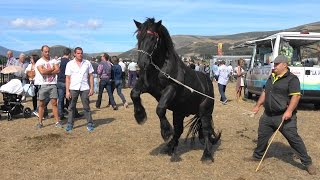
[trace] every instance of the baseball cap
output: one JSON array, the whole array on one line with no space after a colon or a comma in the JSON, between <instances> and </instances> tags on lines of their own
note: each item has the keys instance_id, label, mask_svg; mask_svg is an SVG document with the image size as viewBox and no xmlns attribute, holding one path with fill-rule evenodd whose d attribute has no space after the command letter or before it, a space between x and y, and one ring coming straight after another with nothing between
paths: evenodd
<instances>
[{"instance_id":1,"label":"baseball cap","mask_svg":"<svg viewBox=\"0 0 320 180\"><path fill-rule=\"evenodd\" d=\"M273 63L287 63L288 64L289 63L289 59L285 56L283 55L279 55L274 59Z\"/></svg>"}]
</instances>

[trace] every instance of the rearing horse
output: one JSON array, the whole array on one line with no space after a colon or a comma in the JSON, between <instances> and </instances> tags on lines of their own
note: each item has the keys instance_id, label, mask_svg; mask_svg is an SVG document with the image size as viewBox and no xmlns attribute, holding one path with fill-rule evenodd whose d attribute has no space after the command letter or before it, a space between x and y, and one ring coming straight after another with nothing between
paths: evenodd
<instances>
[{"instance_id":1,"label":"rearing horse","mask_svg":"<svg viewBox=\"0 0 320 180\"><path fill-rule=\"evenodd\" d=\"M166 28L159 22L155 23L154 18L148 18L143 24L134 20L137 28L138 50L138 65L140 69L140 76L130 95L134 105L134 116L138 124L141 124L147 120L147 115L141 101L140 95L147 92L153 96L158 102L156 112L160 120L161 133L162 137L165 141L172 137L162 151L172 156L171 160L174 161L180 160L176 152L179 140L184 128L183 122L185 117L191 115L195 115L191 120L190 127L187 138L191 132L193 136L192 141L195 135L199 136L200 142L204 142L204 151L201 160L211 162L213 161L212 150L212 144L214 144L220 139L221 133L215 134L213 127L212 113L214 106L214 100L189 90L191 88L213 98L214 96L213 85L209 77L203 73L195 71L185 65L179 57L175 50L171 37ZM173 112L173 122L174 132L172 128L166 117L166 112L167 108Z\"/></svg>"}]
</instances>

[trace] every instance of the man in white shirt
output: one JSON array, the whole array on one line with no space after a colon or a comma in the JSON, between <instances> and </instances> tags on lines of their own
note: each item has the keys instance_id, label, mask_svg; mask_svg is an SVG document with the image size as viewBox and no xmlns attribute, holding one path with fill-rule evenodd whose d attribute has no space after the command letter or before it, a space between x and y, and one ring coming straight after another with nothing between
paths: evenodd
<instances>
[{"instance_id":1,"label":"man in white shirt","mask_svg":"<svg viewBox=\"0 0 320 180\"><path fill-rule=\"evenodd\" d=\"M131 88L133 88L136 82L137 74L137 63L133 61L128 65L128 86Z\"/></svg>"},{"instance_id":2,"label":"man in white shirt","mask_svg":"<svg viewBox=\"0 0 320 180\"><path fill-rule=\"evenodd\" d=\"M53 114L56 121L55 127L62 127L61 123L59 121L58 115L57 100L58 96L57 89L57 73L59 73L59 66L56 61L57 60L51 59L50 58L50 48L46 45L45 45L41 47L42 57L36 62L35 67L35 80L34 84L39 86L38 97L39 103L39 107L38 111L39 115L39 123L37 124L37 128L42 128L43 126L42 121L45 105L46 107L45 100L45 99L50 98L51 100Z\"/></svg>"},{"instance_id":3,"label":"man in white shirt","mask_svg":"<svg viewBox=\"0 0 320 180\"><path fill-rule=\"evenodd\" d=\"M71 132L73 128L73 123L75 111L76 104L79 96L80 95L84 111L85 116L87 120L87 129L90 133L94 130L94 126L93 122L90 108L89 103L89 96L92 96L94 92L94 83L93 74L94 70L90 61L83 59L83 51L81 47L76 47L74 50L74 54L75 58L73 60L69 61L66 67L65 73L66 77L66 98L71 99L70 104L68 110L68 121L66 131Z\"/></svg>"},{"instance_id":4,"label":"man in white shirt","mask_svg":"<svg viewBox=\"0 0 320 180\"><path fill-rule=\"evenodd\" d=\"M124 86L123 86L124 88L126 83L125 82L125 78L126 64L124 63L122 58L119 58L119 65L121 66L122 72L122 81Z\"/></svg>"},{"instance_id":5,"label":"man in white shirt","mask_svg":"<svg viewBox=\"0 0 320 180\"><path fill-rule=\"evenodd\" d=\"M230 69L225 65L225 61L221 61L218 70L217 74L218 76L218 86L219 92L221 96L220 101L225 105L228 100L225 95L226 86L228 82L230 74Z\"/></svg>"}]
</instances>

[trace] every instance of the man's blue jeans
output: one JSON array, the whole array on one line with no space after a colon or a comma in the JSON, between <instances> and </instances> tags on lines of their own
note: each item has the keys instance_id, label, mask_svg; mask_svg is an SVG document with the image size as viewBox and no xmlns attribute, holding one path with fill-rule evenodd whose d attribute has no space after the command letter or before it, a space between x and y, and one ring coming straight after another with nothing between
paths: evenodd
<instances>
[{"instance_id":1,"label":"man's blue jeans","mask_svg":"<svg viewBox=\"0 0 320 180\"><path fill-rule=\"evenodd\" d=\"M126 102L124 95L123 96L122 91L123 85L122 80L115 80L115 87L117 91L117 93L121 99L123 103L127 103Z\"/></svg>"},{"instance_id":2,"label":"man's blue jeans","mask_svg":"<svg viewBox=\"0 0 320 180\"><path fill-rule=\"evenodd\" d=\"M99 89L98 98L96 102L96 107L99 108L100 108L101 104L102 96L104 89L106 89L109 97L110 102L113 107L116 106L116 105L113 94L112 89L112 84L110 80L102 79L101 78L99 85Z\"/></svg>"},{"instance_id":3,"label":"man's blue jeans","mask_svg":"<svg viewBox=\"0 0 320 180\"><path fill-rule=\"evenodd\" d=\"M224 102L227 98L226 97L225 95L226 85L221 85L223 84L218 83L218 86L219 92L221 96L220 101Z\"/></svg>"},{"instance_id":4,"label":"man's blue jeans","mask_svg":"<svg viewBox=\"0 0 320 180\"><path fill-rule=\"evenodd\" d=\"M60 118L64 116L63 113L64 105L64 101L66 92L66 88L65 83L61 82L57 82L58 96L58 113Z\"/></svg>"}]
</instances>

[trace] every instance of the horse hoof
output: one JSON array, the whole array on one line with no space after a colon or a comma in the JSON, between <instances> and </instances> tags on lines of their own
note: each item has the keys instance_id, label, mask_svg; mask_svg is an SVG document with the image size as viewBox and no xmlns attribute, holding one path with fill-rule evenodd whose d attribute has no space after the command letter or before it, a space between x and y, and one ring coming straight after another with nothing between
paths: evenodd
<instances>
[{"instance_id":1,"label":"horse hoof","mask_svg":"<svg viewBox=\"0 0 320 180\"><path fill-rule=\"evenodd\" d=\"M170 138L172 136L172 132L171 131L167 131L163 130L161 131L161 135L164 141L167 142Z\"/></svg>"},{"instance_id":2,"label":"horse hoof","mask_svg":"<svg viewBox=\"0 0 320 180\"><path fill-rule=\"evenodd\" d=\"M164 141L167 142L173 134L173 131L171 126L168 122L168 124L164 125L165 126L161 125L161 135Z\"/></svg>"},{"instance_id":3,"label":"horse hoof","mask_svg":"<svg viewBox=\"0 0 320 180\"><path fill-rule=\"evenodd\" d=\"M208 165L213 164L214 161L212 160L201 160L203 164L207 164Z\"/></svg>"},{"instance_id":4,"label":"horse hoof","mask_svg":"<svg viewBox=\"0 0 320 180\"><path fill-rule=\"evenodd\" d=\"M173 154L170 159L171 162L179 162L183 160L180 158L181 157L175 154Z\"/></svg>"},{"instance_id":5,"label":"horse hoof","mask_svg":"<svg viewBox=\"0 0 320 180\"><path fill-rule=\"evenodd\" d=\"M212 164L214 161L214 159L212 158L201 158L202 163L205 164Z\"/></svg>"},{"instance_id":6,"label":"horse hoof","mask_svg":"<svg viewBox=\"0 0 320 180\"><path fill-rule=\"evenodd\" d=\"M208 156L207 154L207 156L203 155L201 159L202 163L206 164L210 164L214 162L214 160L212 156Z\"/></svg>"},{"instance_id":7,"label":"horse hoof","mask_svg":"<svg viewBox=\"0 0 320 180\"><path fill-rule=\"evenodd\" d=\"M147 115L145 111L140 111L142 112L136 112L134 115L135 118L138 124L142 125L143 123L147 121Z\"/></svg>"}]
</instances>

